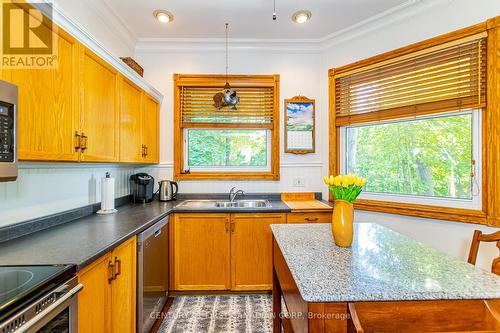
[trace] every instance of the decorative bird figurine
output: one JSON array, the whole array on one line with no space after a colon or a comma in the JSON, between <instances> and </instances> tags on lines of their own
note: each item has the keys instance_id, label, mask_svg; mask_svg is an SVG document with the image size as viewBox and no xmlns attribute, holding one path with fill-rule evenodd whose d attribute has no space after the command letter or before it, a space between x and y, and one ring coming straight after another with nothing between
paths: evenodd
<instances>
[{"instance_id":1,"label":"decorative bird figurine","mask_svg":"<svg viewBox=\"0 0 500 333\"><path fill-rule=\"evenodd\" d=\"M214 107L218 109L219 110L227 106L232 106L232 110L237 110L236 106L239 102L239 97L234 89L231 88L228 82L227 81L223 91L215 94L213 97L214 103Z\"/></svg>"}]
</instances>

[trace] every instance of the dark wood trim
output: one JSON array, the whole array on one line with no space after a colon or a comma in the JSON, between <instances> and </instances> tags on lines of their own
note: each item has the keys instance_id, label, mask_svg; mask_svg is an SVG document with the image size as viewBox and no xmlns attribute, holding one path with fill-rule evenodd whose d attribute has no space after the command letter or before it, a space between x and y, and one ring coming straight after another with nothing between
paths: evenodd
<instances>
[{"instance_id":1,"label":"dark wood trim","mask_svg":"<svg viewBox=\"0 0 500 333\"><path fill-rule=\"evenodd\" d=\"M166 317L166 315L171 307L173 303L174 299L173 297L169 297L166 303L161 312L159 320L158 318L155 323L151 329L150 333L157 333L162 323Z\"/></svg>"}]
</instances>

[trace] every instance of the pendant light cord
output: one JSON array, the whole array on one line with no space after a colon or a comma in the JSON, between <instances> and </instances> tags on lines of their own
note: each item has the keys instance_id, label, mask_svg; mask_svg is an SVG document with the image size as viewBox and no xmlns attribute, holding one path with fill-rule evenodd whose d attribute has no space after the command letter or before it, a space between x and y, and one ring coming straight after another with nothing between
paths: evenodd
<instances>
[{"instance_id":1,"label":"pendant light cord","mask_svg":"<svg viewBox=\"0 0 500 333\"><path fill-rule=\"evenodd\" d=\"M276 20L277 19L276 8L276 0L273 0L273 20Z\"/></svg>"},{"instance_id":2,"label":"pendant light cord","mask_svg":"<svg viewBox=\"0 0 500 333\"><path fill-rule=\"evenodd\" d=\"M226 83L228 79L228 47L228 23L225 23L226 35L226 41L225 45L226 51Z\"/></svg>"}]
</instances>

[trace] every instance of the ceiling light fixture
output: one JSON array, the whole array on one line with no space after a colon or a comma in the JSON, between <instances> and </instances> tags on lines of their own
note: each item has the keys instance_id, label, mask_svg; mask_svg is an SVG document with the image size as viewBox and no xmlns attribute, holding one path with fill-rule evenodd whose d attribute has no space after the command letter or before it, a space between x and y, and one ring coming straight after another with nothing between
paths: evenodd
<instances>
[{"instance_id":1,"label":"ceiling light fixture","mask_svg":"<svg viewBox=\"0 0 500 333\"><path fill-rule=\"evenodd\" d=\"M312 14L310 11L306 10L302 10L295 12L292 16L292 21L296 22L294 23L302 24L306 22L311 18Z\"/></svg>"},{"instance_id":2,"label":"ceiling light fixture","mask_svg":"<svg viewBox=\"0 0 500 333\"><path fill-rule=\"evenodd\" d=\"M174 18L173 14L165 10L155 10L153 13L154 17L159 21L162 23L168 23L174 20Z\"/></svg>"}]
</instances>

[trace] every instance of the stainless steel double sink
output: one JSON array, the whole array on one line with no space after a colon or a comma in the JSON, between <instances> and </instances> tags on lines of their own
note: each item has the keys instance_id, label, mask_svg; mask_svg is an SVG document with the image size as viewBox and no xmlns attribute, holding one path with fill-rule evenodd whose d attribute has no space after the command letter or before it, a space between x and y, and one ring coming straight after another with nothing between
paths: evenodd
<instances>
[{"instance_id":1,"label":"stainless steel double sink","mask_svg":"<svg viewBox=\"0 0 500 333\"><path fill-rule=\"evenodd\" d=\"M233 201L215 200L187 200L178 205L177 207L198 209L209 208L245 208L271 208L272 206L268 200L262 200L237 200Z\"/></svg>"}]
</instances>

